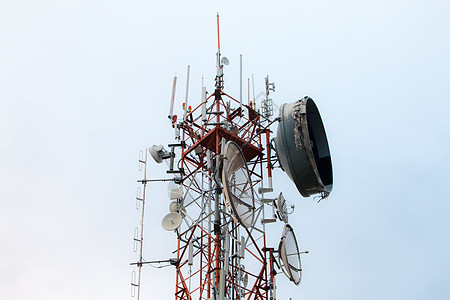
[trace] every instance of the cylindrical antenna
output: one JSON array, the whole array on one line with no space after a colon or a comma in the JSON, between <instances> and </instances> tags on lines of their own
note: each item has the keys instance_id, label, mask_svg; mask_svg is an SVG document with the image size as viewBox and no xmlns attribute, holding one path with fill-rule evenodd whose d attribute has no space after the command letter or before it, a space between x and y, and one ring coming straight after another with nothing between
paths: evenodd
<instances>
[{"instance_id":1,"label":"cylindrical antenna","mask_svg":"<svg viewBox=\"0 0 450 300\"><path fill-rule=\"evenodd\" d=\"M250 78L248 78L248 105L250 105Z\"/></svg>"},{"instance_id":2,"label":"cylindrical antenna","mask_svg":"<svg viewBox=\"0 0 450 300\"><path fill-rule=\"evenodd\" d=\"M240 250L239 248L240 252L239 255L241 259L245 258L245 238L246 237L242 236L241 237Z\"/></svg>"},{"instance_id":3,"label":"cylindrical antenna","mask_svg":"<svg viewBox=\"0 0 450 300\"><path fill-rule=\"evenodd\" d=\"M184 111L184 120L186 119L188 106L188 99L189 83L190 69L190 65L188 65L187 68L187 73L186 90L185 104Z\"/></svg>"},{"instance_id":4,"label":"cylindrical antenna","mask_svg":"<svg viewBox=\"0 0 450 300\"><path fill-rule=\"evenodd\" d=\"M180 137L179 128L178 129L176 124L175 123L173 127L174 129L174 136L177 141Z\"/></svg>"},{"instance_id":5,"label":"cylindrical antenna","mask_svg":"<svg viewBox=\"0 0 450 300\"><path fill-rule=\"evenodd\" d=\"M272 171L271 160L270 135L270 130L267 129L266 132L266 143L267 159L268 177L269 189L271 189L273 188L272 177Z\"/></svg>"},{"instance_id":6,"label":"cylindrical antenna","mask_svg":"<svg viewBox=\"0 0 450 300\"><path fill-rule=\"evenodd\" d=\"M230 236L228 231L226 227L225 226L226 230L225 234L224 255L224 261L223 270L222 268L220 273L219 294L219 299L224 299L225 291L225 283L226 275L228 274L229 262L230 240Z\"/></svg>"},{"instance_id":7,"label":"cylindrical antenna","mask_svg":"<svg viewBox=\"0 0 450 300\"><path fill-rule=\"evenodd\" d=\"M202 116L202 121L205 122L207 121L206 104L206 87L202 87L202 104L201 108Z\"/></svg>"},{"instance_id":8,"label":"cylindrical antenna","mask_svg":"<svg viewBox=\"0 0 450 300\"><path fill-rule=\"evenodd\" d=\"M169 113L169 117L173 122L173 114L174 106L175 96L176 88L177 76L174 76L173 83L172 94Z\"/></svg>"},{"instance_id":9,"label":"cylindrical antenna","mask_svg":"<svg viewBox=\"0 0 450 300\"><path fill-rule=\"evenodd\" d=\"M207 162L207 168L208 170L212 170L211 152L210 150L207 150L207 158L206 156Z\"/></svg>"},{"instance_id":10,"label":"cylindrical antenna","mask_svg":"<svg viewBox=\"0 0 450 300\"><path fill-rule=\"evenodd\" d=\"M171 148L170 166L170 171L173 171L174 165L174 156L175 158L174 152L175 148L173 145Z\"/></svg>"},{"instance_id":11,"label":"cylindrical antenna","mask_svg":"<svg viewBox=\"0 0 450 300\"><path fill-rule=\"evenodd\" d=\"M193 264L193 243L191 240L188 247L188 265L192 266Z\"/></svg>"},{"instance_id":12,"label":"cylindrical antenna","mask_svg":"<svg viewBox=\"0 0 450 300\"><path fill-rule=\"evenodd\" d=\"M225 143L226 145L226 140L227 139L223 138L221 140L221 153L224 153Z\"/></svg>"},{"instance_id":13,"label":"cylindrical antenna","mask_svg":"<svg viewBox=\"0 0 450 300\"><path fill-rule=\"evenodd\" d=\"M254 83L254 76L252 73L252 83L253 99L253 105L256 106L255 90Z\"/></svg>"},{"instance_id":14,"label":"cylindrical antenna","mask_svg":"<svg viewBox=\"0 0 450 300\"><path fill-rule=\"evenodd\" d=\"M217 64L220 65L220 54L221 56L220 49L220 38L219 21L219 14L217 11L217 29L218 45L218 49L217 60Z\"/></svg>"},{"instance_id":15,"label":"cylindrical antenna","mask_svg":"<svg viewBox=\"0 0 450 300\"><path fill-rule=\"evenodd\" d=\"M240 99L239 97L240 103L240 108L242 112L242 54L240 54Z\"/></svg>"}]
</instances>

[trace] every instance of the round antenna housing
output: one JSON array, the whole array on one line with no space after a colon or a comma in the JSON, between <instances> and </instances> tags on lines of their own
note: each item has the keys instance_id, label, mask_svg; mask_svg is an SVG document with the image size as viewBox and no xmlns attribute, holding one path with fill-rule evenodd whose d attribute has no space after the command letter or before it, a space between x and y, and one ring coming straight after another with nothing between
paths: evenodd
<instances>
[{"instance_id":1,"label":"round antenna housing","mask_svg":"<svg viewBox=\"0 0 450 300\"><path fill-rule=\"evenodd\" d=\"M164 217L162 221L162 226L165 230L170 231L176 230L181 224L182 222L182 217L179 213L173 212L171 212Z\"/></svg>"},{"instance_id":2,"label":"round antenna housing","mask_svg":"<svg viewBox=\"0 0 450 300\"><path fill-rule=\"evenodd\" d=\"M154 145L148 149L152 157L158 164L161 163L162 163L163 159L161 153L163 151L164 151L163 145Z\"/></svg>"},{"instance_id":3,"label":"round antenna housing","mask_svg":"<svg viewBox=\"0 0 450 300\"><path fill-rule=\"evenodd\" d=\"M313 100L309 97L305 97L297 102L282 105L280 109L280 120L275 141L276 152L282 168L294 183L302 196L307 197L316 194L321 193L326 197L332 191L333 182L331 158L327 138L321 117L317 107Z\"/></svg>"},{"instance_id":4,"label":"round antenna housing","mask_svg":"<svg viewBox=\"0 0 450 300\"><path fill-rule=\"evenodd\" d=\"M254 218L255 206L253 187L249 171L248 170L246 161L241 149L238 144L232 141L228 141L225 146L224 151L224 160L222 174L222 179L224 190L224 195L232 210L232 216L242 225L246 227L252 226Z\"/></svg>"}]
</instances>

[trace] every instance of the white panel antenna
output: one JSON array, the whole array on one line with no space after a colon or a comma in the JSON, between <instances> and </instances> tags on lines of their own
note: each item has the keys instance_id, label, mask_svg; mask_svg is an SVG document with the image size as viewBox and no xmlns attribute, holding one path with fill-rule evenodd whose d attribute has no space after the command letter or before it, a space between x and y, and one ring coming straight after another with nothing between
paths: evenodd
<instances>
[{"instance_id":1,"label":"white panel antenna","mask_svg":"<svg viewBox=\"0 0 450 300\"><path fill-rule=\"evenodd\" d=\"M207 109L206 104L207 106L206 100L207 96L206 87L202 87L202 121L205 122L207 121Z\"/></svg>"}]
</instances>

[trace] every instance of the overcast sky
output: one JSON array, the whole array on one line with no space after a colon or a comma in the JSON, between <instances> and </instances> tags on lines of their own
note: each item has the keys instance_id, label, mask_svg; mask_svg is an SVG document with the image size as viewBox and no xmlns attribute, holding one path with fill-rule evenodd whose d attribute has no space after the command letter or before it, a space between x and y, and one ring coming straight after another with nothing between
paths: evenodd
<instances>
[{"instance_id":1,"label":"overcast sky","mask_svg":"<svg viewBox=\"0 0 450 300\"><path fill-rule=\"evenodd\" d=\"M171 143L173 134L167 118L173 75L179 75L176 108L180 112L186 77L186 65L191 64L190 103L200 103L201 79L203 74L209 91L213 91L216 45L216 12L220 11L222 52L231 62L225 70L225 92L239 96L239 54L243 54L245 79L254 74L256 93L263 91L266 74L277 85L273 98L277 104L295 101L306 95L311 96L319 107L327 132L334 168L334 190L329 198L319 203L311 198L303 199L283 171L275 172L275 188L297 206L291 221L302 249L311 251L302 258L304 278L300 286L294 286L282 274L277 277L280 299L448 299L450 292L450 220L449 183L450 123L448 117L450 94L450 1L258 1L243 3L236 1L16 1L0 0L0 299L129 299L130 295L131 262L138 259L132 248L133 231L140 221L134 201L139 176L137 161L139 151L153 144ZM170 258L176 246L175 234L162 230L160 221L168 212L167 183L149 186L148 211L145 221L145 255L146 260ZM143 299L173 299L175 269L145 269L143 276ZM276 247L282 225L272 225L270 239ZM156 177L164 176L164 168L151 162L149 174Z\"/></svg>"}]
</instances>

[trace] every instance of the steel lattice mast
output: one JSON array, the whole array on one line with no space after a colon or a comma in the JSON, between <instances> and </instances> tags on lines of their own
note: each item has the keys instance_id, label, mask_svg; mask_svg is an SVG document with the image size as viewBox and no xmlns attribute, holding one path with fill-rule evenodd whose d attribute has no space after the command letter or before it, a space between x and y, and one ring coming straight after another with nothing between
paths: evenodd
<instances>
[{"instance_id":1,"label":"steel lattice mast","mask_svg":"<svg viewBox=\"0 0 450 300\"><path fill-rule=\"evenodd\" d=\"M199 212L198 217L190 223L187 230L178 233L178 244L177 257L179 261L177 268L177 286L176 291L177 299L199 299L211 297L213 292L219 293L223 291L229 297L237 296L240 289L246 295L254 294L256 299L267 299L267 290L269 285L267 279L267 260L264 227L260 222L263 215L263 203L259 201L255 214L261 218L255 218L252 228L246 228L233 219L229 206L224 199L219 175L222 156L222 149L225 141L235 141L242 149L245 157L249 164L254 187L260 184L263 178L263 161L266 156L261 143L263 135L269 135L268 130L263 129L260 120L261 116L251 106L243 105L248 114L244 114L243 109L239 108L232 110L225 100L240 103L223 92L219 83L213 94L206 99L209 106L206 110L207 119L199 125L196 116L200 109L201 105L187 114L185 120L179 124L182 131L182 155L178 166L182 169L181 182L186 191L182 206L187 210L194 205ZM259 263L255 273L242 269L240 263L242 256L250 256ZM253 286L247 288L242 285L241 276L253 278ZM192 257L195 262L189 260L189 246L193 250ZM189 283L196 282L197 288L189 288ZM198 297L193 298L193 294L198 294Z\"/></svg>"},{"instance_id":2,"label":"steel lattice mast","mask_svg":"<svg viewBox=\"0 0 450 300\"><path fill-rule=\"evenodd\" d=\"M222 192L221 170L225 143L232 140L241 148L246 160L251 179L251 190L263 187L263 175L266 168L266 163L270 165L270 132L262 123L268 123L255 108L252 103L243 104L223 91L223 65L225 60L221 58L220 47L220 39L218 34L217 72L214 93L208 96L203 88L203 102L193 109L187 109L182 121L174 125L180 129L181 157L178 164L180 170L180 183L184 186L185 194L179 205L190 218L185 218L185 223L177 231L178 239L175 299L269 299L269 290L274 286L271 282L271 249L266 248L265 227L261 221L264 217L264 202L255 195L255 217L251 226L244 226L237 221ZM217 25L219 30L219 18Z\"/></svg>"}]
</instances>

